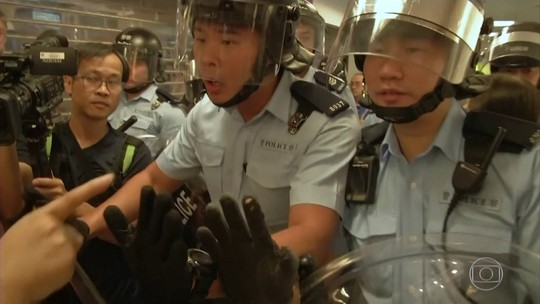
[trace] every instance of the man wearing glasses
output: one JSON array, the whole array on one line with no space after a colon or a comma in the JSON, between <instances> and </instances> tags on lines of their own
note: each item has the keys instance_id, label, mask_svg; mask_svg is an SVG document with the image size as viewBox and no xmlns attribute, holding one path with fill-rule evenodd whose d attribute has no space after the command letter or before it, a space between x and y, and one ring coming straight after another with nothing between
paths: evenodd
<instances>
[{"instance_id":1,"label":"man wearing glasses","mask_svg":"<svg viewBox=\"0 0 540 304\"><path fill-rule=\"evenodd\" d=\"M82 45L78 48L80 61L77 76L64 76L65 89L72 99L72 114L69 122L55 126L47 153L53 177L45 177L35 178L32 183L36 190L49 200L60 197L66 192L98 176L114 171L117 177L113 185L105 192L91 199L77 210L77 215L97 206L110 196L131 177L146 167L151 161L150 151L141 141L114 129L108 124L108 116L117 108L123 88L123 83L129 77L123 73L128 70L125 64L109 45L92 43ZM98 239L93 239L81 250L78 260L105 300L109 303L139 303L138 287L131 277L129 269L123 257L121 249L117 246ZM69 286L50 297L51 303L77 303L78 299ZM123 167L127 153L131 154L127 168Z\"/></svg>"}]
</instances>

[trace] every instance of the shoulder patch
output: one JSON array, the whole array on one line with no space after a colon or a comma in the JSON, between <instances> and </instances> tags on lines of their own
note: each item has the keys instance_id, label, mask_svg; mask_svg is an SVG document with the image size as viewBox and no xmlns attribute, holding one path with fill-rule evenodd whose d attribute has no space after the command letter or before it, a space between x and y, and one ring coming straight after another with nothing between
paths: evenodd
<instances>
[{"instance_id":1,"label":"shoulder patch","mask_svg":"<svg viewBox=\"0 0 540 304\"><path fill-rule=\"evenodd\" d=\"M333 117L349 108L349 104L323 87L306 81L295 81L291 86L290 90L292 95L299 103L311 106L316 110L330 117Z\"/></svg>"},{"instance_id":2,"label":"shoulder patch","mask_svg":"<svg viewBox=\"0 0 540 304\"><path fill-rule=\"evenodd\" d=\"M341 79L335 76L319 70L315 72L314 77L316 83L324 87L325 87L331 91L334 91L338 93L342 93L346 86L346 83Z\"/></svg>"},{"instance_id":3,"label":"shoulder patch","mask_svg":"<svg viewBox=\"0 0 540 304\"><path fill-rule=\"evenodd\" d=\"M175 104L181 102L175 98L171 93L166 90L162 88L158 88L157 90L156 88L156 94L160 103L167 102Z\"/></svg>"}]
</instances>

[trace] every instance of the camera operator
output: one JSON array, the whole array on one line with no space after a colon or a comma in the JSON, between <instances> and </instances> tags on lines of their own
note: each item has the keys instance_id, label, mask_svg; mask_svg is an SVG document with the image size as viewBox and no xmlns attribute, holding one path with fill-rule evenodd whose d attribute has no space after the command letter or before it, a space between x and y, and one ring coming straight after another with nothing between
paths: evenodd
<instances>
[{"instance_id":1,"label":"camera operator","mask_svg":"<svg viewBox=\"0 0 540 304\"><path fill-rule=\"evenodd\" d=\"M156 83L165 82L165 68L162 60L163 52L159 38L152 32L144 28L132 27L124 30L117 35L113 48L127 59L130 71L130 76L124 87L124 91L121 96L119 105L115 111L109 118L111 125L116 129L134 115L138 120L125 132L136 137L147 135L154 136L143 139L154 154L161 149L154 147L162 145L168 140L174 137L186 119L186 115L170 94L163 89L158 87Z\"/></svg>"},{"instance_id":2,"label":"camera operator","mask_svg":"<svg viewBox=\"0 0 540 304\"><path fill-rule=\"evenodd\" d=\"M117 107L122 89L122 83L127 80L128 67L120 54L116 53L110 45L95 43L79 45L79 63L77 76L64 76L65 91L72 96L72 113L69 122L56 125L51 134L47 139L46 151L53 177L39 177L31 181L36 190L50 200L62 196L65 192L97 176L113 171L116 175L115 181L107 191L89 200L88 204L81 205L77 210L78 215L90 212L110 196L130 178L149 164L151 160L150 152L143 142L111 127L106 119ZM79 262L106 301L111 302L138 303L137 283L132 278L121 251L117 246L99 239L94 239L89 242L79 256ZM69 285L66 290L53 295L49 301L54 302L69 303L79 301Z\"/></svg>"}]
</instances>

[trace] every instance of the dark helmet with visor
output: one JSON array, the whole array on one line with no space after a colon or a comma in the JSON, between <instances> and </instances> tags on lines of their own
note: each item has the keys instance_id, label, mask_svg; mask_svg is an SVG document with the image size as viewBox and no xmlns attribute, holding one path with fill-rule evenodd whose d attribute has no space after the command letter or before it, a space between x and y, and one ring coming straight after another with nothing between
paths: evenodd
<instances>
[{"instance_id":1,"label":"dark helmet with visor","mask_svg":"<svg viewBox=\"0 0 540 304\"><path fill-rule=\"evenodd\" d=\"M534 22L524 22L504 28L500 34L492 42L489 61L491 65L491 71L496 72L501 68L527 68L540 66L540 23Z\"/></svg>"},{"instance_id":2,"label":"dark helmet with visor","mask_svg":"<svg viewBox=\"0 0 540 304\"><path fill-rule=\"evenodd\" d=\"M325 50L325 21L313 4L306 0L298 0L300 15L299 21L296 24L296 37L303 43L304 41L302 35L306 35L303 30L303 26L307 26L313 29L314 37L305 37L309 39L313 39L313 46L303 45L303 46L312 52L317 53L324 54Z\"/></svg>"},{"instance_id":3,"label":"dark helmet with visor","mask_svg":"<svg viewBox=\"0 0 540 304\"><path fill-rule=\"evenodd\" d=\"M332 70L340 57L354 55L357 68L362 72L365 56L377 56L399 61L418 66L437 74L441 79L437 87L431 92L425 95L414 105L406 107L385 107L377 105L371 98L366 98L367 102L365 106L372 109L376 115L387 121L395 123L405 123L413 121L422 115L433 111L446 98L455 96L452 84L458 84L462 82L469 68L483 22L483 9L477 0L350 0L336 40L330 53L328 67ZM435 65L412 52L397 50L386 43L389 38L394 38L409 44L426 40L434 44L442 57L443 65Z\"/></svg>"},{"instance_id":4,"label":"dark helmet with visor","mask_svg":"<svg viewBox=\"0 0 540 304\"><path fill-rule=\"evenodd\" d=\"M162 47L159 38L152 32L144 28L136 27L131 27L124 30L118 34L113 45L114 49L125 57L130 68L130 73L133 80L143 89L155 81L160 82L164 82L164 70L161 62L162 52ZM133 73L133 69L140 60L146 62L148 66L148 74L144 77L137 79L137 74Z\"/></svg>"},{"instance_id":5,"label":"dark helmet with visor","mask_svg":"<svg viewBox=\"0 0 540 304\"><path fill-rule=\"evenodd\" d=\"M250 75L245 79L226 79L229 83L237 81L242 88L228 101L220 106L226 107L235 105L247 99L259 86L267 76L273 73L278 73L281 68L282 57L288 50L293 43L292 24L295 18L296 6L296 0L179 0L177 22L178 31L177 40L177 61L185 60L186 56L192 56L198 61L196 40L189 37L197 34L197 24L204 24L217 25L225 42L228 34L238 28L256 33L260 37L258 47L258 53L255 59L255 63L246 59L250 56L246 53L245 60L240 64L245 64L245 70L250 71ZM227 44L214 44L211 52L218 56L227 52ZM197 73L191 76L194 79L199 77L208 79L221 74L220 67L213 67L213 75L204 75ZM238 50L234 57L242 56L245 50ZM199 73L201 70L201 62L196 62Z\"/></svg>"}]
</instances>

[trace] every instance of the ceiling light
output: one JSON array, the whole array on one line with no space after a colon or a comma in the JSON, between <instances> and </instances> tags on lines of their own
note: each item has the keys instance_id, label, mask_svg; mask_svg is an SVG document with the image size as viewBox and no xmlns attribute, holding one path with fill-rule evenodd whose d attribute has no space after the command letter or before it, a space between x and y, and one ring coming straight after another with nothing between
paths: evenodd
<instances>
[{"instance_id":1,"label":"ceiling light","mask_svg":"<svg viewBox=\"0 0 540 304\"><path fill-rule=\"evenodd\" d=\"M497 27L505 27L513 25L515 22L516 21L506 20L497 20L495 21L494 22L494 26Z\"/></svg>"}]
</instances>

